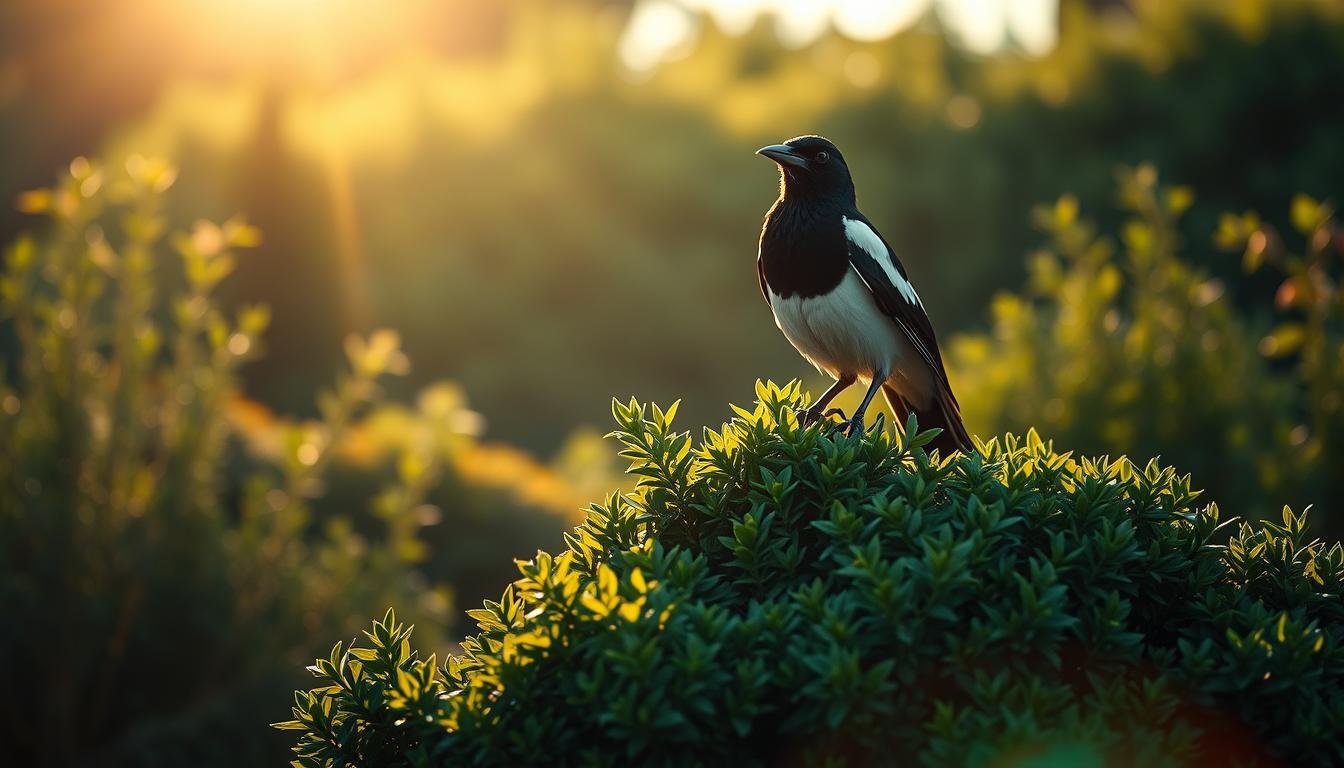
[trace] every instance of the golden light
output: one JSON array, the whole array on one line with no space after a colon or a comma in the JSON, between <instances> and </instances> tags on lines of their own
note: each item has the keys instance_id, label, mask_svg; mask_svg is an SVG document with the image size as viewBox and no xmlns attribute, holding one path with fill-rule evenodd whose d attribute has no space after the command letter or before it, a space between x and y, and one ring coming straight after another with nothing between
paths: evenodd
<instances>
[{"instance_id":1,"label":"golden light","mask_svg":"<svg viewBox=\"0 0 1344 768\"><path fill-rule=\"evenodd\" d=\"M127 23L142 31L152 29L156 38L175 49L174 58L186 60L191 70L233 75L240 71L263 72L277 79L328 85L389 56L430 44L436 32L464 21L453 16L465 9L422 0L399 0L390 3L377 0L139 0L133 6L140 12L127 14Z\"/></svg>"}]
</instances>

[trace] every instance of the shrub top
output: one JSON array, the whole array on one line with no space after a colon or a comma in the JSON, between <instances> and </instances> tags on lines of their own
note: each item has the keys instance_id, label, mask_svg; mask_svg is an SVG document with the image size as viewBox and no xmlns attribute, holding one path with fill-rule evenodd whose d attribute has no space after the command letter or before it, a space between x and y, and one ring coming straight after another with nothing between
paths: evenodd
<instances>
[{"instance_id":1,"label":"shrub top","mask_svg":"<svg viewBox=\"0 0 1344 768\"><path fill-rule=\"evenodd\" d=\"M696 442L672 426L675 409L615 403L616 432L639 488L593 506L560 555L537 553L499 600L469 613L481 630L442 666L410 650L409 631L389 613L359 646L339 644L313 667L320 687L296 695L295 720L280 726L304 731L296 750L302 765L501 764L909 764L1013 764L1028 758L1066 764L1344 762L1344 547L1304 541L1305 518L1285 509L1281 525L1221 522L1216 504L1199 505L1188 478L1158 464L1057 453L1033 433L989 441L973 455L928 456L928 432L902 440L879 427L849 438L822 424L802 428L793 413L805 400L798 385L760 384L757 405Z\"/></svg>"}]
</instances>

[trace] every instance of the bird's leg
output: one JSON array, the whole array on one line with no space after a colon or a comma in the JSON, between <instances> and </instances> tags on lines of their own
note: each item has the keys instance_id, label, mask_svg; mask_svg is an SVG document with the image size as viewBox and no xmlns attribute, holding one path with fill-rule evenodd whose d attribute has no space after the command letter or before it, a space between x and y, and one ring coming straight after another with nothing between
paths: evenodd
<instances>
[{"instance_id":1,"label":"bird's leg","mask_svg":"<svg viewBox=\"0 0 1344 768\"><path fill-rule=\"evenodd\" d=\"M829 387L814 404L800 414L800 421L805 426L836 413L843 419L845 415L838 409L825 410L827 405L839 394L845 389L852 385L857 378L854 374L844 373Z\"/></svg>"},{"instance_id":2,"label":"bird's leg","mask_svg":"<svg viewBox=\"0 0 1344 768\"><path fill-rule=\"evenodd\" d=\"M871 383L861 403L849 421L845 432L849 435L864 432L864 419L866 410L884 382L886 377L879 372L875 374Z\"/></svg>"}]
</instances>

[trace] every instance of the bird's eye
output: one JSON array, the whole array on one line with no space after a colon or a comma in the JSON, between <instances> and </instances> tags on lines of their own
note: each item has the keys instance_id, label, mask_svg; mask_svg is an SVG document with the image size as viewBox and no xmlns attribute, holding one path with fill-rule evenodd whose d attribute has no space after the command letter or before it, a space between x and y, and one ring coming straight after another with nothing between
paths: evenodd
<instances>
[{"instance_id":1,"label":"bird's eye","mask_svg":"<svg viewBox=\"0 0 1344 768\"><path fill-rule=\"evenodd\" d=\"M815 159L818 164L824 164L828 162L830 158L829 153L825 151L821 151L815 155Z\"/></svg>"}]
</instances>

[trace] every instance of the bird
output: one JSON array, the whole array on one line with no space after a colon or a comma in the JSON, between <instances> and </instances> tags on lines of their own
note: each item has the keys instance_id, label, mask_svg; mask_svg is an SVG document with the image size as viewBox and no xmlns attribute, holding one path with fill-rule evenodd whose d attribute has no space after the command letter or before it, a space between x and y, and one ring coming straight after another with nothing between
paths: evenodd
<instances>
[{"instance_id":1,"label":"bird","mask_svg":"<svg viewBox=\"0 0 1344 768\"><path fill-rule=\"evenodd\" d=\"M857 207L856 189L849 167L836 145L822 136L804 135L756 151L776 163L780 172L780 194L766 215L760 235L757 266L761 290L783 335L807 361L836 381L814 404L799 413L805 426L838 413L848 434L864 431L866 411L880 389L899 423L914 413L920 429L937 428L942 431L928 444L946 456L956 449L967 453L973 448L945 369L931 322L903 264L877 228ZM858 381L869 384L863 400L848 420L838 409L826 410L832 399Z\"/></svg>"}]
</instances>

